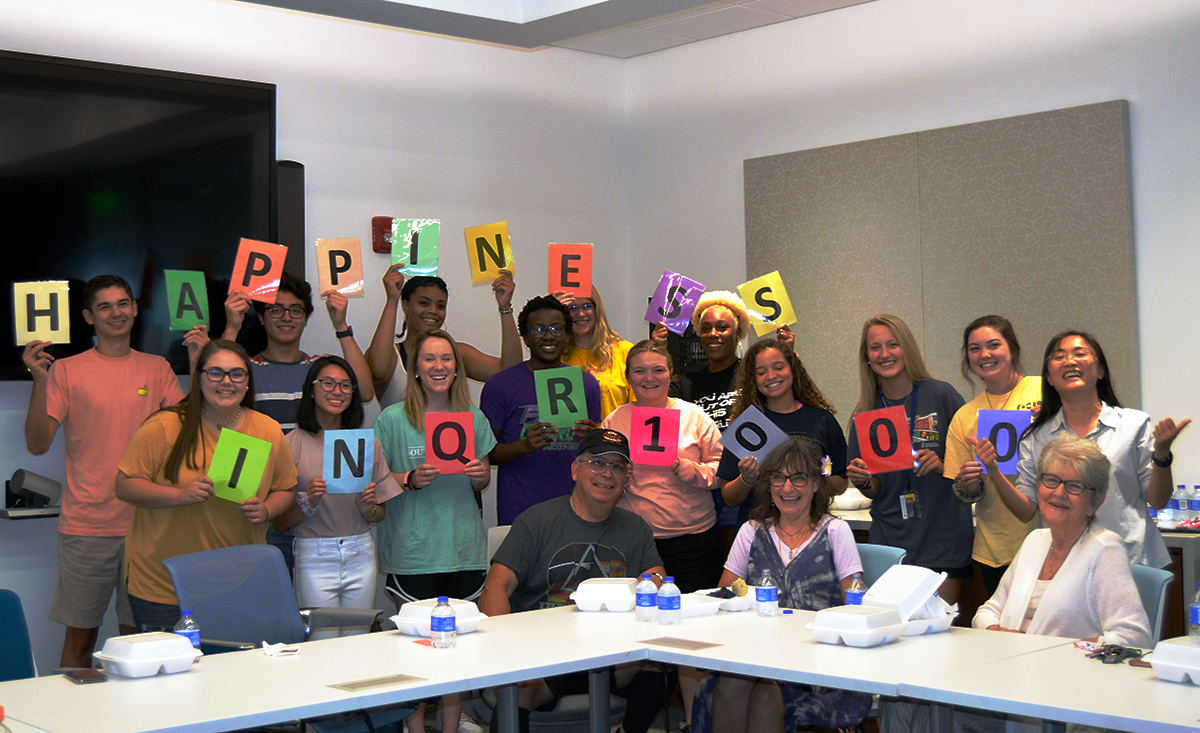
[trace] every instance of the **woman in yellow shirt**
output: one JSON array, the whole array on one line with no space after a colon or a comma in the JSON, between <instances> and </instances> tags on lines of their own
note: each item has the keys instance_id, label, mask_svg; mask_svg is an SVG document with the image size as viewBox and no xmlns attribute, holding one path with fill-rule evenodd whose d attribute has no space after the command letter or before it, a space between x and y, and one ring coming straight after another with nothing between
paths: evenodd
<instances>
[{"instance_id":1,"label":"woman in yellow shirt","mask_svg":"<svg viewBox=\"0 0 1200 733\"><path fill-rule=\"evenodd\" d=\"M632 394L625 372L628 353L633 345L619 336L609 324L601 297L597 289L593 285L590 298L573 297L559 291L553 294L567 306L572 314L573 347L563 354L563 362L568 365L579 366L591 374L599 381L601 389L601 408L602 418L607 416L618 407L632 401Z\"/></svg>"}]
</instances>

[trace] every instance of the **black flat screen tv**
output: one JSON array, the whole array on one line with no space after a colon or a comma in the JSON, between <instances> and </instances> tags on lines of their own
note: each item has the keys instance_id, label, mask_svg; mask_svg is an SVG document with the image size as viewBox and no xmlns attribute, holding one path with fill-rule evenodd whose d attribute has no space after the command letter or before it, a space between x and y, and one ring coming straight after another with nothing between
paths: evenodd
<instances>
[{"instance_id":1,"label":"black flat screen tv","mask_svg":"<svg viewBox=\"0 0 1200 733\"><path fill-rule=\"evenodd\" d=\"M27 379L13 325L12 282L65 279L71 283L71 343L52 346L52 353L60 359L92 347L93 332L80 316L82 285L95 274L113 273L128 279L140 306L133 348L167 357L179 374L188 371L180 331L170 331L163 269L203 270L207 275L212 328L218 335L225 325L222 305L240 237L274 241L275 87L271 84L0 51L0 226L3 290L0 296L0 335L10 346L0 350L0 379Z\"/></svg>"}]
</instances>

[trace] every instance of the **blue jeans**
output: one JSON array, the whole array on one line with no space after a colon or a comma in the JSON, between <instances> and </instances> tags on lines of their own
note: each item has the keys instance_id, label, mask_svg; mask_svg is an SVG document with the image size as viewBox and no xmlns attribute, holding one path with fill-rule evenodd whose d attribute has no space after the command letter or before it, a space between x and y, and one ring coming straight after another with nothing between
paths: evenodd
<instances>
[{"instance_id":1,"label":"blue jeans","mask_svg":"<svg viewBox=\"0 0 1200 733\"><path fill-rule=\"evenodd\" d=\"M177 605L163 604L139 598L130 593L129 600L138 632L141 633L161 631L172 632L176 624L181 619L181 608Z\"/></svg>"}]
</instances>

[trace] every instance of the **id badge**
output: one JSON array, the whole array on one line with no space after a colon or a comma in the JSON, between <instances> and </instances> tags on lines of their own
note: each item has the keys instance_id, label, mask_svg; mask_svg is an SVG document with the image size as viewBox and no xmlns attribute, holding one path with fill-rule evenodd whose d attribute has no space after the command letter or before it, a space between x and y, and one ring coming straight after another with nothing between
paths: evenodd
<instances>
[{"instance_id":1,"label":"id badge","mask_svg":"<svg viewBox=\"0 0 1200 733\"><path fill-rule=\"evenodd\" d=\"M918 495L915 491L903 494L899 497L902 516L905 520L921 518L921 510Z\"/></svg>"}]
</instances>

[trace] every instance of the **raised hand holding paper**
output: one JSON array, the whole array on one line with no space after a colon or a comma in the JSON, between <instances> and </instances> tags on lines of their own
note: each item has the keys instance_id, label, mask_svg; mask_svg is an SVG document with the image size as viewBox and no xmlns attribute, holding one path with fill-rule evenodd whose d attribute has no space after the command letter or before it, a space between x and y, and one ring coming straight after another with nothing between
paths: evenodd
<instances>
[{"instance_id":1,"label":"raised hand holding paper","mask_svg":"<svg viewBox=\"0 0 1200 733\"><path fill-rule=\"evenodd\" d=\"M393 219L391 264L403 264L402 271L407 277L416 276L434 276L438 275L440 238L440 219Z\"/></svg>"},{"instance_id":2,"label":"raised hand holding paper","mask_svg":"<svg viewBox=\"0 0 1200 733\"><path fill-rule=\"evenodd\" d=\"M256 495L263 478L272 447L271 442L230 430L222 427L207 474L213 482L215 496L238 504Z\"/></svg>"},{"instance_id":3,"label":"raised hand holding paper","mask_svg":"<svg viewBox=\"0 0 1200 733\"><path fill-rule=\"evenodd\" d=\"M563 291L575 297L592 298L593 244L550 243L549 247L548 270L548 293Z\"/></svg>"},{"instance_id":4,"label":"raised hand holding paper","mask_svg":"<svg viewBox=\"0 0 1200 733\"><path fill-rule=\"evenodd\" d=\"M249 299L270 304L274 303L287 255L287 248L282 245L241 238L230 283L229 293L238 292L246 293Z\"/></svg>"},{"instance_id":5,"label":"raised hand holding paper","mask_svg":"<svg viewBox=\"0 0 1200 733\"><path fill-rule=\"evenodd\" d=\"M534 370L535 386L539 420L551 424L557 428L573 427L578 420L588 419L587 408L581 368L576 366Z\"/></svg>"},{"instance_id":6,"label":"raised hand holding paper","mask_svg":"<svg viewBox=\"0 0 1200 733\"><path fill-rule=\"evenodd\" d=\"M663 323L670 331L680 335L684 334L700 297L705 292L705 285L669 270L665 270L660 280L645 316L645 320L653 324Z\"/></svg>"},{"instance_id":7,"label":"raised hand holding paper","mask_svg":"<svg viewBox=\"0 0 1200 733\"><path fill-rule=\"evenodd\" d=\"M738 286L738 291L746 306L757 335L761 336L796 321L792 305L788 296L779 272L775 271Z\"/></svg>"},{"instance_id":8,"label":"raised hand holding paper","mask_svg":"<svg viewBox=\"0 0 1200 733\"><path fill-rule=\"evenodd\" d=\"M720 439L721 444L740 459L752 456L761 462L772 449L787 442L790 438L785 432L772 422L756 407L750 406L728 425Z\"/></svg>"},{"instance_id":9,"label":"raised hand holding paper","mask_svg":"<svg viewBox=\"0 0 1200 733\"><path fill-rule=\"evenodd\" d=\"M328 493L361 493L371 483L373 475L374 447L374 434L372 429L351 429L349 430L328 430L324 432L323 478Z\"/></svg>"},{"instance_id":10,"label":"raised hand holding paper","mask_svg":"<svg viewBox=\"0 0 1200 733\"><path fill-rule=\"evenodd\" d=\"M320 297L335 292L339 292L348 297L362 298L364 293L364 279L362 261L361 245L358 238L339 238L335 239L316 239L316 247Z\"/></svg>"},{"instance_id":11,"label":"raised hand holding paper","mask_svg":"<svg viewBox=\"0 0 1200 733\"><path fill-rule=\"evenodd\" d=\"M630 440L630 456L634 464L658 466L672 466L678 458L678 447L680 411L671 409L632 406Z\"/></svg>"},{"instance_id":12,"label":"raised hand holding paper","mask_svg":"<svg viewBox=\"0 0 1200 733\"><path fill-rule=\"evenodd\" d=\"M209 317L209 307L204 273L199 271L164 270L168 304L170 308L169 321L170 330L189 330L197 325L208 325Z\"/></svg>"},{"instance_id":13,"label":"raised hand holding paper","mask_svg":"<svg viewBox=\"0 0 1200 733\"><path fill-rule=\"evenodd\" d=\"M70 343L68 299L69 290L67 281L13 282L14 321L17 346L23 346L31 341L48 341L54 343Z\"/></svg>"},{"instance_id":14,"label":"raised hand holding paper","mask_svg":"<svg viewBox=\"0 0 1200 733\"><path fill-rule=\"evenodd\" d=\"M854 425L861 456L871 473L882 473L913 468L913 451L909 426L904 407L896 406L877 410L861 412L854 415Z\"/></svg>"},{"instance_id":15,"label":"raised hand holding paper","mask_svg":"<svg viewBox=\"0 0 1200 733\"><path fill-rule=\"evenodd\" d=\"M464 231L466 243L469 268L472 274L473 285L493 281L500 276L500 269L506 269L515 272L512 252L507 225L505 221L467 228Z\"/></svg>"},{"instance_id":16,"label":"raised hand holding paper","mask_svg":"<svg viewBox=\"0 0 1200 733\"><path fill-rule=\"evenodd\" d=\"M436 466L442 474L462 474L467 463L475 459L474 424L473 414L469 412L455 413L425 413L425 431L426 445L425 462Z\"/></svg>"},{"instance_id":17,"label":"raised hand holding paper","mask_svg":"<svg viewBox=\"0 0 1200 733\"><path fill-rule=\"evenodd\" d=\"M981 440L985 439L991 442L996 451L998 468L1002 474L1017 474L1018 448L1021 433L1032 423L1032 413L1028 410L981 410L978 413L977 439ZM986 473L986 466L982 471Z\"/></svg>"}]
</instances>

